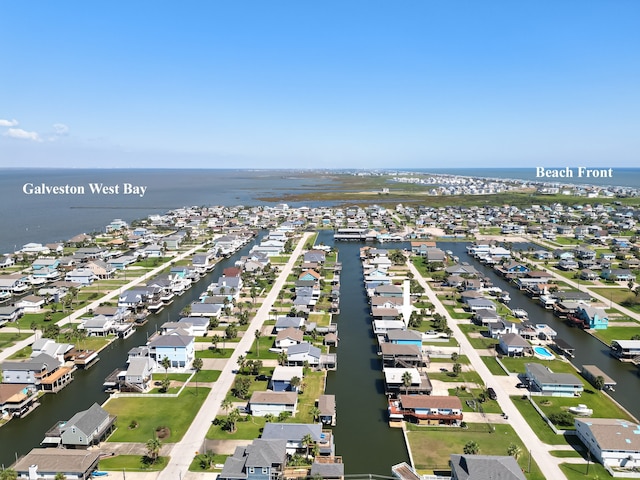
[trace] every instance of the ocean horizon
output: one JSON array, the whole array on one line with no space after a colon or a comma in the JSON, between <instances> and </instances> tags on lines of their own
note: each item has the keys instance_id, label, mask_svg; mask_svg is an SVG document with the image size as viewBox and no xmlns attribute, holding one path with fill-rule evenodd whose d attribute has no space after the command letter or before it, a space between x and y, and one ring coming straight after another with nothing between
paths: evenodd
<instances>
[{"instance_id":1,"label":"ocean horizon","mask_svg":"<svg viewBox=\"0 0 640 480\"><path fill-rule=\"evenodd\" d=\"M332 180L322 173L341 172L359 172L363 169L256 169L174 168L168 169L120 168L89 169L85 168L0 168L0 212L7 225L0 236L0 253L14 252L28 242L49 243L66 240L78 234L104 231L104 227L115 218L131 221L185 206L238 205L251 206L276 204L259 199L292 193L309 193L330 189ZM555 179L536 179L535 168L472 168L370 169L372 171L444 174L483 178L511 179L523 181L629 187L640 188L640 168L613 168L613 178L584 180L579 178ZM64 185L81 186L86 190L81 194L70 191L59 194L33 194L38 189ZM342 202L287 202L294 206L331 206ZM126 184L135 187L145 187L144 195L138 190L130 192L107 190L118 185L122 188ZM102 188L104 193L89 191L91 185ZM312 172L318 174L314 176L305 175Z\"/></svg>"}]
</instances>

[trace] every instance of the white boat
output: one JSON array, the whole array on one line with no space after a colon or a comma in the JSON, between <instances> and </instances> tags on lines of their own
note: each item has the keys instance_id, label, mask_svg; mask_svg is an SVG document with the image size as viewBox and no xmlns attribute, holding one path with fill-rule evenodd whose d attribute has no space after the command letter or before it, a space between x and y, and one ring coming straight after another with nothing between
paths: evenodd
<instances>
[{"instance_id":1,"label":"white boat","mask_svg":"<svg viewBox=\"0 0 640 480\"><path fill-rule=\"evenodd\" d=\"M499 294L498 299L499 301L503 303L507 303L511 301L510 296L508 292L503 292Z\"/></svg>"},{"instance_id":2,"label":"white boat","mask_svg":"<svg viewBox=\"0 0 640 480\"><path fill-rule=\"evenodd\" d=\"M513 308L512 313L516 318L528 318L528 313L526 310L522 309L514 309Z\"/></svg>"},{"instance_id":3,"label":"white boat","mask_svg":"<svg viewBox=\"0 0 640 480\"><path fill-rule=\"evenodd\" d=\"M586 407L588 406L584 404L580 404L578 405L573 407L569 407L569 412L570 412L577 415L584 416L589 416L593 414L593 409Z\"/></svg>"}]
</instances>

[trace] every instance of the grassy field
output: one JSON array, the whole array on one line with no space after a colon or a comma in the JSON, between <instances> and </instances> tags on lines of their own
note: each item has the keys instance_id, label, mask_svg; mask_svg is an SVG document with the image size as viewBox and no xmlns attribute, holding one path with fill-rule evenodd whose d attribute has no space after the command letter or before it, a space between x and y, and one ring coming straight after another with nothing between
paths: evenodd
<instances>
[{"instance_id":1,"label":"grassy field","mask_svg":"<svg viewBox=\"0 0 640 480\"><path fill-rule=\"evenodd\" d=\"M108 457L100 460L98 466L99 470L123 472L151 472L164 470L169 461L170 457L159 457L154 464L147 463L144 456L136 455L116 455L118 456Z\"/></svg>"},{"instance_id":2,"label":"grassy field","mask_svg":"<svg viewBox=\"0 0 640 480\"><path fill-rule=\"evenodd\" d=\"M481 356L481 359L485 364L489 370L493 375L507 376L507 374L498 363L495 357L491 356Z\"/></svg>"},{"instance_id":3,"label":"grassy field","mask_svg":"<svg viewBox=\"0 0 640 480\"><path fill-rule=\"evenodd\" d=\"M511 443L518 445L522 452L518 460L519 463L526 473L529 464L528 449L521 441L510 425L502 424L495 425L495 431L485 424L469 424L467 429L457 428L443 428L421 427L409 424L407 436L416 468L422 473L430 473L434 471L448 470L448 461L450 454L461 454L467 441L475 441L479 446L479 455L507 455L507 449ZM531 472L526 477L532 480L540 480L544 479L535 462L531 462Z\"/></svg>"},{"instance_id":4,"label":"grassy field","mask_svg":"<svg viewBox=\"0 0 640 480\"><path fill-rule=\"evenodd\" d=\"M561 469L567 478L569 480L601 479L611 478L608 472L600 463L590 462L588 468L585 460L585 463L577 464L572 463L560 464ZM615 477L618 478L625 478L623 477Z\"/></svg>"},{"instance_id":5,"label":"grassy field","mask_svg":"<svg viewBox=\"0 0 640 480\"><path fill-rule=\"evenodd\" d=\"M155 398L114 398L107 402L104 407L110 414L117 416L117 429L108 440L114 442L145 442L153 437L156 427L165 426L170 429L170 437L162 441L169 443L173 443L178 441L182 438L209 392L208 388L199 387L197 396L194 388L190 387L185 389L179 397ZM134 421L138 422L138 427L130 430L129 426Z\"/></svg>"},{"instance_id":6,"label":"grassy field","mask_svg":"<svg viewBox=\"0 0 640 480\"><path fill-rule=\"evenodd\" d=\"M630 340L632 336L640 334L640 324L634 327L630 326L615 326L615 324L610 323L606 329L593 331L592 334L599 339L608 345L611 345L612 340Z\"/></svg>"},{"instance_id":7,"label":"grassy field","mask_svg":"<svg viewBox=\"0 0 640 480\"><path fill-rule=\"evenodd\" d=\"M212 472L217 470L214 468L210 469L208 468L204 468L200 465L200 461L197 455L196 455L193 460L189 467L189 471L194 472ZM215 454L213 460L213 464L224 464L227 457L227 455Z\"/></svg>"},{"instance_id":8,"label":"grassy field","mask_svg":"<svg viewBox=\"0 0 640 480\"><path fill-rule=\"evenodd\" d=\"M203 358L201 359L210 358L230 358L233 353L234 349L221 348L215 349L210 348L205 350L197 350L195 353L196 358Z\"/></svg>"},{"instance_id":9,"label":"grassy field","mask_svg":"<svg viewBox=\"0 0 640 480\"><path fill-rule=\"evenodd\" d=\"M633 421L633 419L623 410L619 407L606 395L602 392L590 388L585 390L580 397L533 397L536 403L547 416L554 413L566 412L568 408L580 404L584 404L593 409L593 416L596 418L618 418ZM572 429L572 427L560 427L566 429Z\"/></svg>"},{"instance_id":10,"label":"grassy field","mask_svg":"<svg viewBox=\"0 0 640 480\"><path fill-rule=\"evenodd\" d=\"M542 442L552 445L568 445L569 443L565 436L555 434L530 403L525 394L525 398L519 397L511 397L513 403Z\"/></svg>"},{"instance_id":11,"label":"grassy field","mask_svg":"<svg viewBox=\"0 0 640 480\"><path fill-rule=\"evenodd\" d=\"M260 437L266 421L263 417L248 417L244 416L236 425L236 431L232 433L223 429L221 424L217 425L213 424L210 427L206 436L207 439L222 440L242 440L240 439L251 440ZM225 419L227 416L218 416L217 418L221 420Z\"/></svg>"},{"instance_id":12,"label":"grassy field","mask_svg":"<svg viewBox=\"0 0 640 480\"><path fill-rule=\"evenodd\" d=\"M454 376L453 372L437 372L429 373L429 378L434 380L438 380L446 382L462 382L471 383L479 385L483 385L483 381L477 372L473 371L462 371L458 376Z\"/></svg>"},{"instance_id":13,"label":"grassy field","mask_svg":"<svg viewBox=\"0 0 640 480\"><path fill-rule=\"evenodd\" d=\"M14 345L16 343L27 338L33 334L30 333L0 333L0 350L4 350L4 349Z\"/></svg>"}]
</instances>

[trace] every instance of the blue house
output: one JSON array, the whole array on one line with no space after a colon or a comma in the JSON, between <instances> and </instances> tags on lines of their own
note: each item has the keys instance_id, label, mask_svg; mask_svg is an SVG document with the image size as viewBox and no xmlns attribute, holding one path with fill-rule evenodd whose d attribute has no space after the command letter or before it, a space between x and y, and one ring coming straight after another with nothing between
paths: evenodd
<instances>
[{"instance_id":1,"label":"blue house","mask_svg":"<svg viewBox=\"0 0 640 480\"><path fill-rule=\"evenodd\" d=\"M588 328L593 329L606 329L608 326L608 316L606 312L603 308L598 307L584 306L579 306L576 312L576 316L585 322L585 325L588 325Z\"/></svg>"},{"instance_id":2,"label":"blue house","mask_svg":"<svg viewBox=\"0 0 640 480\"><path fill-rule=\"evenodd\" d=\"M275 439L254 439L252 443L246 446L237 446L233 455L227 457L222 470L218 477L221 480L270 480L273 478L281 478L286 460L286 439L273 438Z\"/></svg>"},{"instance_id":3,"label":"blue house","mask_svg":"<svg viewBox=\"0 0 640 480\"><path fill-rule=\"evenodd\" d=\"M296 390L291 385L291 379L295 377L302 381L303 377L303 366L276 366L271 378L270 387L273 391L279 392Z\"/></svg>"},{"instance_id":4,"label":"blue house","mask_svg":"<svg viewBox=\"0 0 640 480\"><path fill-rule=\"evenodd\" d=\"M412 330L390 330L386 333L387 341L394 344L405 345L415 345L422 348L422 333Z\"/></svg>"}]
</instances>

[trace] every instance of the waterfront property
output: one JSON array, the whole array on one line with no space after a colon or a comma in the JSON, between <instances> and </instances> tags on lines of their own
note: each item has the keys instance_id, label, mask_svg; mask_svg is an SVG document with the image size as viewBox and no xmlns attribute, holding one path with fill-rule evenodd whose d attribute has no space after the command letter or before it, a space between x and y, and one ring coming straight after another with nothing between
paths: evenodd
<instances>
[{"instance_id":1,"label":"waterfront property","mask_svg":"<svg viewBox=\"0 0 640 480\"><path fill-rule=\"evenodd\" d=\"M469 455L451 454L450 458L451 472L451 480L483 479L498 478L504 480L527 480L515 457L509 456Z\"/></svg>"},{"instance_id":2,"label":"waterfront property","mask_svg":"<svg viewBox=\"0 0 640 480\"><path fill-rule=\"evenodd\" d=\"M96 445L107 438L112 431L116 420L116 416L111 416L101 407L96 402L88 409L77 413L70 420L59 422L47 432L42 444L47 445L61 446L67 448L86 448L92 445Z\"/></svg>"},{"instance_id":3,"label":"waterfront property","mask_svg":"<svg viewBox=\"0 0 640 480\"><path fill-rule=\"evenodd\" d=\"M388 409L390 421L408 420L414 423L429 425L460 425L463 418L461 400L456 396L407 395L399 395L397 399L390 400Z\"/></svg>"},{"instance_id":4,"label":"waterfront property","mask_svg":"<svg viewBox=\"0 0 640 480\"><path fill-rule=\"evenodd\" d=\"M583 390L583 384L581 380L574 375L569 373L554 373L546 367L540 364L534 363L525 363L526 376L530 383L532 392L540 392L541 395L556 396L579 396Z\"/></svg>"},{"instance_id":5,"label":"waterfront property","mask_svg":"<svg viewBox=\"0 0 640 480\"><path fill-rule=\"evenodd\" d=\"M582 368L581 373L585 379L587 379L594 387L598 377L602 377L603 387L613 391L617 383L617 382L601 370L601 369L594 365L583 365Z\"/></svg>"},{"instance_id":6,"label":"waterfront property","mask_svg":"<svg viewBox=\"0 0 640 480\"><path fill-rule=\"evenodd\" d=\"M611 354L621 360L626 361L636 361L640 356L640 340L613 340L611 344Z\"/></svg>"},{"instance_id":7,"label":"waterfront property","mask_svg":"<svg viewBox=\"0 0 640 480\"><path fill-rule=\"evenodd\" d=\"M403 391L406 394L429 394L432 390L432 385L426 373L420 371L416 368L399 368L385 367L383 370L385 381L385 392L390 395L396 395ZM404 381L405 373L409 374L406 378L410 378L410 383L406 385Z\"/></svg>"},{"instance_id":8,"label":"waterfront property","mask_svg":"<svg viewBox=\"0 0 640 480\"><path fill-rule=\"evenodd\" d=\"M281 477L284 469L287 454L286 449L286 439L255 439L252 443L244 447L238 445L233 455L227 457L222 470L218 477L221 480L236 480L240 479L249 480L268 480Z\"/></svg>"},{"instance_id":9,"label":"waterfront property","mask_svg":"<svg viewBox=\"0 0 640 480\"><path fill-rule=\"evenodd\" d=\"M68 384L72 379L72 369L63 365L61 362L46 354L43 353L26 361L6 361L1 364L3 383L20 384L26 384L46 392L56 392Z\"/></svg>"},{"instance_id":10,"label":"waterfront property","mask_svg":"<svg viewBox=\"0 0 640 480\"><path fill-rule=\"evenodd\" d=\"M259 417L263 417L270 414L277 416L281 413L286 412L295 415L297 407L298 396L297 392L287 392L281 391L277 392L269 391L254 391L248 403L248 408L252 415Z\"/></svg>"},{"instance_id":11,"label":"waterfront property","mask_svg":"<svg viewBox=\"0 0 640 480\"><path fill-rule=\"evenodd\" d=\"M593 457L605 466L627 468L633 468L640 466L640 425L625 420L601 418L592 418L586 419L576 418L574 419L577 436L582 441Z\"/></svg>"},{"instance_id":12,"label":"waterfront property","mask_svg":"<svg viewBox=\"0 0 640 480\"><path fill-rule=\"evenodd\" d=\"M88 479L93 471L97 468L101 453L99 450L91 451L82 451L62 449L51 449L35 448L22 458L12 467L16 472L19 479L34 479L53 480L58 474L62 474L67 480L83 480Z\"/></svg>"},{"instance_id":13,"label":"waterfront property","mask_svg":"<svg viewBox=\"0 0 640 480\"><path fill-rule=\"evenodd\" d=\"M333 456L335 452L335 448L333 440L333 436L330 430L323 430L321 423L306 424L296 423L277 423L267 422L264 427L262 435L262 439L281 439L286 440L286 449L288 454L292 455L298 452L302 452L306 450L305 442L303 440L308 434L319 447L319 451L320 455L329 456Z\"/></svg>"}]
</instances>

